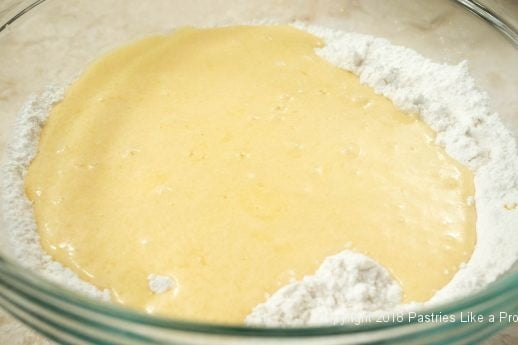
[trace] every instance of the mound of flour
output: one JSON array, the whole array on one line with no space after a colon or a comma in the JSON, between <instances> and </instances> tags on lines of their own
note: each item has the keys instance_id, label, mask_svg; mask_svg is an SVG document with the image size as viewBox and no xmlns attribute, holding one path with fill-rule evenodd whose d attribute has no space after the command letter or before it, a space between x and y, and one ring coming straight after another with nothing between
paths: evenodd
<instances>
[{"instance_id":1,"label":"mound of flour","mask_svg":"<svg viewBox=\"0 0 518 345\"><path fill-rule=\"evenodd\" d=\"M311 276L307 276L280 289L268 299L267 303L259 304L245 320L247 324L278 326L299 326L311 324L342 323L347 320L355 323L356 313L373 312L395 308L400 304L402 293L400 286L390 277L389 272L367 256L350 251L344 251L336 255L326 258L315 274Z\"/></svg>"},{"instance_id":2,"label":"mound of flour","mask_svg":"<svg viewBox=\"0 0 518 345\"><path fill-rule=\"evenodd\" d=\"M295 24L300 28L319 36L325 40L326 46L316 51L321 57L359 76L361 81L388 98L401 110L417 114L437 132L437 141L450 155L470 168L475 174L475 199L477 210L477 244L471 258L447 286L440 290L427 304L443 302L477 291L511 269L518 259L518 150L513 137L490 108L487 95L476 88L473 79L469 76L467 62L455 66L433 63L412 50L394 45L382 39L320 27ZM353 252L343 252L326 259L318 271L313 275L280 289L248 316L246 322L255 325L298 325L327 324L354 319L354 315L383 312L396 309L403 310L420 307L401 305L401 290L382 267L367 257ZM41 248L30 204L24 193L23 177L36 152L40 130L52 106L62 98L63 90L50 88L47 93L31 100L23 109L18 119L11 144L7 152L2 181L2 193L9 249L13 258L25 266L64 286L96 298L109 299L109 293L80 280L75 274L50 258Z\"/></svg>"}]
</instances>

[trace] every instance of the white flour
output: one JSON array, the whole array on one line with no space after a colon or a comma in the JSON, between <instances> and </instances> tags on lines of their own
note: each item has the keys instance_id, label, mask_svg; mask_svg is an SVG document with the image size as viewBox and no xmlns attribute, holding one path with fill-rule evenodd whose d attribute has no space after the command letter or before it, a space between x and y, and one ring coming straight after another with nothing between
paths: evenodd
<instances>
[{"instance_id":1,"label":"white flour","mask_svg":"<svg viewBox=\"0 0 518 345\"><path fill-rule=\"evenodd\" d=\"M23 108L15 126L14 136L10 142L3 167L2 186L2 204L4 208L5 221L7 229L7 246L6 251L15 260L26 267L63 286L77 291L89 296L109 301L109 291L101 291L90 284L84 282L74 273L57 262L53 261L51 257L45 253L41 247L32 212L32 205L25 195L23 178L30 162L36 154L40 131L52 106L62 98L64 91L58 88L49 88L49 90L39 97L32 98Z\"/></svg>"},{"instance_id":2,"label":"white flour","mask_svg":"<svg viewBox=\"0 0 518 345\"><path fill-rule=\"evenodd\" d=\"M148 280L148 284L149 288L152 292L156 294L160 294L165 293L176 287L176 283L174 279L168 276L162 275L153 274L149 274L147 278Z\"/></svg>"},{"instance_id":3,"label":"white flour","mask_svg":"<svg viewBox=\"0 0 518 345\"><path fill-rule=\"evenodd\" d=\"M314 26L298 26L325 39L328 46L318 50L319 55L337 65L358 75L361 81L392 100L397 107L405 111L416 113L437 132L437 140L451 156L468 166L475 174L477 218L477 244L471 260L458 272L450 283L436 294L429 303L443 302L476 291L493 281L512 267L518 256L518 155L515 141L499 120L497 115L491 112L486 94L476 89L465 62L455 66L432 63L412 50L392 45L387 41L363 35L342 32ZM337 322L349 319L356 313L384 311L400 307L400 289L388 276L385 270L365 256L345 251L327 259L315 275L281 289L263 304L257 307L247 319L247 323L275 325L300 325ZM52 89L45 94L29 102L20 115L4 168L3 196L10 249L14 259L31 269L69 288L97 298L109 299L108 291L101 291L81 280L72 272L50 258L41 248L30 204L24 195L23 177L30 162L35 154L40 130L52 105L62 97L62 91ZM158 290L169 284L160 280Z\"/></svg>"},{"instance_id":4,"label":"white flour","mask_svg":"<svg viewBox=\"0 0 518 345\"><path fill-rule=\"evenodd\" d=\"M278 326L298 326L312 324L340 323L359 312L374 312L391 308L396 308L401 301L402 291L399 285L392 280L388 272L374 261L366 256L350 251L344 251L336 255L326 258L320 267L314 275L305 277L300 281L294 282L280 289L269 298L267 302L256 307L246 320L247 324Z\"/></svg>"}]
</instances>

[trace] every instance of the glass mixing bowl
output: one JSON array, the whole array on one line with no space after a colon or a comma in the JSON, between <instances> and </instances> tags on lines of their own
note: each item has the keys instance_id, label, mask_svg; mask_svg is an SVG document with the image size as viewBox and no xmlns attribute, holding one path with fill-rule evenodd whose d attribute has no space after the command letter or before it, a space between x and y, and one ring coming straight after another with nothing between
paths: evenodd
<instances>
[{"instance_id":1,"label":"glass mixing bowl","mask_svg":"<svg viewBox=\"0 0 518 345\"><path fill-rule=\"evenodd\" d=\"M145 35L162 32L177 26L251 22L265 18L283 22L304 21L384 37L395 43L407 46L436 61L454 63L467 59L478 85L490 94L494 109L500 113L506 125L518 135L518 35L513 26L518 20L518 1L508 0L479 2L464 0L405 1L361 0L265 0L261 1L215 0L200 1L166 0L141 1L137 0L40 0L36 1L2 0L0 6L0 149L3 154L17 112L29 95L40 92L50 84L63 84L78 73L90 60L112 47ZM367 324L311 328L255 328L191 322L184 320L156 317L89 299L59 287L26 270L9 258L9 248L4 245L0 259L0 305L13 316L52 340L65 344L261 344L269 343L298 344L476 344L508 326L510 322L488 322L488 315L503 312L518 315L518 273L510 273L476 294L420 313L425 314L455 314L457 321L424 323L409 320ZM468 312L484 315L486 321L478 323L461 323L460 314Z\"/></svg>"}]
</instances>

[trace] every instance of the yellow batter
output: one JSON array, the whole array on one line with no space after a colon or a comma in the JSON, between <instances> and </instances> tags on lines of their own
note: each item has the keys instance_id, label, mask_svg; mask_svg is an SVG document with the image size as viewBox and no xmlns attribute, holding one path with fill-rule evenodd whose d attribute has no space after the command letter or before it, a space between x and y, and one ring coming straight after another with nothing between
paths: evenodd
<instances>
[{"instance_id":1,"label":"yellow batter","mask_svg":"<svg viewBox=\"0 0 518 345\"><path fill-rule=\"evenodd\" d=\"M93 63L69 89L63 101L54 108L43 131L38 154L26 176L27 193L33 204L43 246L48 253L97 287L110 289L116 302L150 312L192 319L240 323L253 307L291 279L313 273L325 257L349 248L368 255L387 268L403 287L406 301L424 301L446 284L471 254L475 243L475 208L465 201L474 194L473 175L434 144L434 132L414 116L400 112L386 99L360 83L357 77L319 58L313 50L323 45L320 39L297 29L281 26L181 29L172 34L144 39L115 51ZM163 294L152 294L146 282L149 273L174 276L178 287Z\"/></svg>"}]
</instances>

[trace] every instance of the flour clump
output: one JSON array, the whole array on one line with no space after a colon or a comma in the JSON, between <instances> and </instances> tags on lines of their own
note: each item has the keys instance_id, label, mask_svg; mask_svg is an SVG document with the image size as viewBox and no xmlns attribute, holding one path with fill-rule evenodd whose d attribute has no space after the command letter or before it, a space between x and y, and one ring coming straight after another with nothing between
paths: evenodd
<instances>
[{"instance_id":1,"label":"flour clump","mask_svg":"<svg viewBox=\"0 0 518 345\"><path fill-rule=\"evenodd\" d=\"M399 285L392 280L388 272L373 260L364 255L350 251L344 251L336 255L326 258L314 275L305 277L300 281L294 282L280 289L269 298L267 302L256 307L246 320L247 324L257 324L275 326L299 326L311 324L319 324L340 323L357 312L376 311L394 308L401 302L402 291Z\"/></svg>"},{"instance_id":2,"label":"flour clump","mask_svg":"<svg viewBox=\"0 0 518 345\"><path fill-rule=\"evenodd\" d=\"M157 294L161 294L170 291L170 290L175 288L176 284L173 278L170 277L165 275L150 274L149 276L148 274L148 284L149 288L153 293Z\"/></svg>"}]
</instances>

